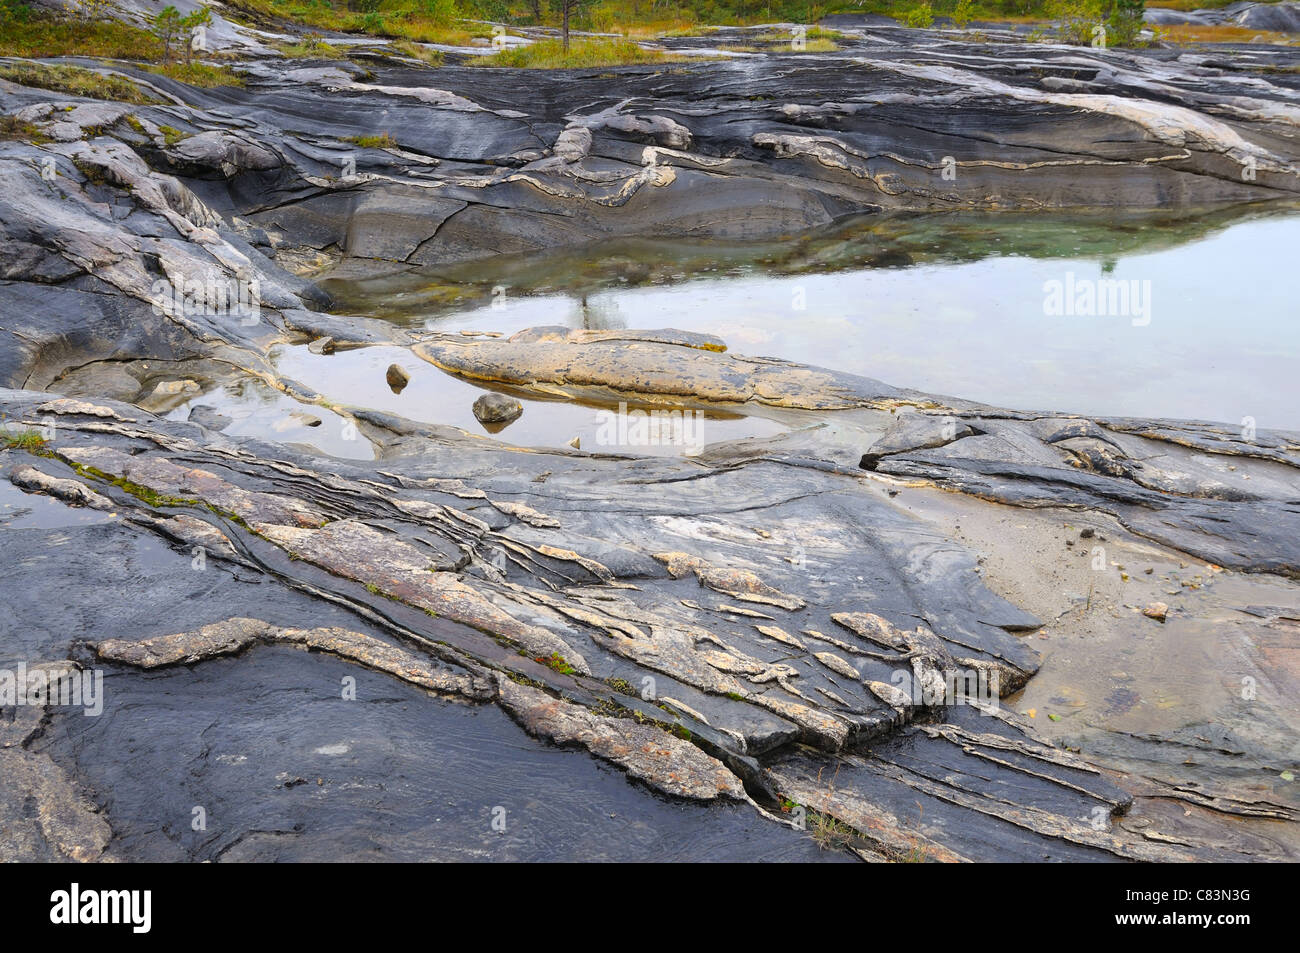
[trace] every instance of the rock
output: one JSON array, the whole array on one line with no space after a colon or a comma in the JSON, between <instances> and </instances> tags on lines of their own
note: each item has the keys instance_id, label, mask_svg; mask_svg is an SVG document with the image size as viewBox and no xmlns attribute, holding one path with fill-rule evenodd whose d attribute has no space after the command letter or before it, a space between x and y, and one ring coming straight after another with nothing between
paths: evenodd
<instances>
[{"instance_id":1,"label":"rock","mask_svg":"<svg viewBox=\"0 0 1300 953\"><path fill-rule=\"evenodd\" d=\"M141 408L153 413L162 413L184 403L201 392L201 387L197 381L186 379L159 382L148 395L137 403Z\"/></svg>"},{"instance_id":2,"label":"rock","mask_svg":"<svg viewBox=\"0 0 1300 953\"><path fill-rule=\"evenodd\" d=\"M335 353L335 343L333 338L329 337L323 337L314 340L308 344L308 349L310 353L321 355L327 355Z\"/></svg>"},{"instance_id":3,"label":"rock","mask_svg":"<svg viewBox=\"0 0 1300 953\"><path fill-rule=\"evenodd\" d=\"M218 432L223 431L233 423L233 418L219 412L214 408L208 405L193 405L188 416L190 421L210 430Z\"/></svg>"},{"instance_id":4,"label":"rock","mask_svg":"<svg viewBox=\"0 0 1300 953\"><path fill-rule=\"evenodd\" d=\"M1156 620L1163 622L1165 621L1169 609L1168 605L1162 602L1155 602L1145 607L1142 611L1143 615Z\"/></svg>"},{"instance_id":5,"label":"rock","mask_svg":"<svg viewBox=\"0 0 1300 953\"><path fill-rule=\"evenodd\" d=\"M122 420L126 419L117 414L110 408L89 402L65 398L60 398L48 402L36 408L37 413L52 413L60 415L89 416Z\"/></svg>"},{"instance_id":6,"label":"rock","mask_svg":"<svg viewBox=\"0 0 1300 953\"><path fill-rule=\"evenodd\" d=\"M14 485L27 491L48 494L76 506L85 506L100 510L109 510L113 508L112 502L76 480L53 477L30 465L20 465L10 470L9 479Z\"/></svg>"},{"instance_id":7,"label":"rock","mask_svg":"<svg viewBox=\"0 0 1300 953\"><path fill-rule=\"evenodd\" d=\"M409 382L409 375L401 367L396 364L391 364L387 370L386 375L386 381L394 393L400 394Z\"/></svg>"},{"instance_id":8,"label":"rock","mask_svg":"<svg viewBox=\"0 0 1300 953\"><path fill-rule=\"evenodd\" d=\"M475 416L481 423L508 423L518 418L523 412L523 406L519 400L500 393L493 392L482 395L475 400L472 410Z\"/></svg>"}]
</instances>

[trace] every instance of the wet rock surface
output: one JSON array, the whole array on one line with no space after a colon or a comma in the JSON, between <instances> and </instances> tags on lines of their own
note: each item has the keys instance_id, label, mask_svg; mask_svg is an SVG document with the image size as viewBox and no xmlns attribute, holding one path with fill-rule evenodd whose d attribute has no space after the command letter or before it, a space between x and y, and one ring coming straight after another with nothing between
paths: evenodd
<instances>
[{"instance_id":1,"label":"wet rock surface","mask_svg":"<svg viewBox=\"0 0 1300 953\"><path fill-rule=\"evenodd\" d=\"M1044 624L986 587L973 552L907 514L857 463L873 432L885 442L878 463L924 460L905 446L935 444L926 426L895 424L899 410L861 407L855 446L819 441L815 428L772 440L762 456L717 450L704 462L524 452L467 438L449 442L393 433L383 464L363 467L230 440L186 422L162 420L105 402L114 417L65 415L51 444L17 468L22 487L72 500L57 480L109 497L118 517L99 546L154 542L196 578L212 572L294 593L300 618L286 623L281 612L231 618L229 596L205 600L226 611L192 628L98 618L93 598L76 609L93 617L94 636L18 641L19 657L62 651L117 672L243 665L280 646L307 650L432 693L425 705L462 701L500 706L538 740L581 747L664 795L694 800L739 799L765 823L845 825L855 850L889 859L1179 858L1232 855L1232 836L1188 839L1121 826L1135 785L1043 741L999 701L1029 681L1040 660L1023 636ZM1096 513L1136 492L1126 472L1094 474L1083 484L1050 473L1079 474L1075 453L1056 445L1086 439L1161 451L1172 445L1107 421L1000 416L945 405L922 411L908 403L906 412L967 421L939 451L1016 427L1016 446L1040 468L1026 484ZM1175 433L1198 448L1195 466L1176 454L1158 463L1166 485L1140 491L1166 503L1161 523L1194 546L1201 510L1181 510L1183 495L1201 507L1233 507L1231 495L1196 487L1206 455L1229 455L1264 488L1293 451L1294 437L1265 433L1260 456L1239 454L1229 441L1197 441L1198 429L1151 422L1144 432ZM1240 568L1273 572L1293 558L1293 533L1262 538L1257 526L1228 518L1216 537L1251 556ZM987 495L980 455L951 457L929 482ZM12 391L2 395L7 416L34 419L48 396ZM923 826L901 807L903 794L922 805ZM726 376L728 355L695 348ZM1039 507L1038 499L1006 495L1006 502ZM83 540L82 559L102 556Z\"/></svg>"},{"instance_id":2,"label":"wet rock surface","mask_svg":"<svg viewBox=\"0 0 1300 953\"><path fill-rule=\"evenodd\" d=\"M840 52L637 67L529 75L451 64L434 72L386 57L322 66L268 57L240 64L248 85L204 91L121 66L160 101L128 108L0 82L0 107L40 126L50 142L0 142L0 386L5 426L43 434L0 450L0 568L10 609L0 620L0 670L102 673L104 709L0 693L0 820L6 859L806 859L828 845L887 860L1226 859L1296 857L1296 794L1270 780L1295 760L1295 711L1275 701L1244 715L1223 685L1221 732L1194 723L1161 734L1050 744L1016 703L1043 663L1034 633L1088 631L1040 593L1020 592L1004 547L983 551L914 502L1086 519L1105 529L1087 538L1262 582L1208 604L1221 615L1252 607L1258 650L1244 676L1290 686L1300 574L1300 435L1193 422L1091 418L998 409L773 358L736 354L712 334L538 327L505 338L424 332L336 313L306 272L362 275L621 236L772 237L879 210L1147 207L1295 198L1293 50L1239 50L1232 70L1178 51L1103 52L850 25ZM777 414L791 429L759 440L713 443L695 456L645 457L584 446L529 450L359 406L278 374L269 351L291 341L321 356L382 343L442 371L530 396ZM346 428L375 451L371 463L225 434L231 419L201 404L182 411L204 379L257 383ZM1165 632L1205 605L1180 592L1157 622L1146 589L1132 621ZM1220 769L1207 784L1188 776L1184 748ZM398 148L358 148L343 138L384 132ZM1120 686L1106 704L1127 712L1139 695ZM396 393L410 377L395 363L385 378ZM702 53L715 37L671 41ZM910 253L893 249L877 265L902 265Z\"/></svg>"}]
</instances>

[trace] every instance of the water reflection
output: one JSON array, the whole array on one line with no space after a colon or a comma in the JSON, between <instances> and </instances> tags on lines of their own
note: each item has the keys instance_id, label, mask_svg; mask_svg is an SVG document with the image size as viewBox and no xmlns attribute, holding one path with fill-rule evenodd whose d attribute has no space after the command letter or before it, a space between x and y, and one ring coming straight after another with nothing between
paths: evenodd
<instances>
[{"instance_id":1,"label":"water reflection","mask_svg":"<svg viewBox=\"0 0 1300 953\"><path fill-rule=\"evenodd\" d=\"M325 282L341 310L427 327L511 332L532 326L675 328L719 334L738 352L782 357L885 380L889 383L1021 409L1235 421L1250 416L1262 427L1300 428L1300 383L1293 370L1300 355L1299 310L1286 283L1300 240L1300 206L1293 204L1162 215L937 214L866 218L777 242L742 244L696 241L622 240L546 254L502 256L365 281ZM1090 297L1088 307L1052 308L1046 292L1055 283ZM1129 288L1142 290L1139 315L1105 303Z\"/></svg>"}]
</instances>

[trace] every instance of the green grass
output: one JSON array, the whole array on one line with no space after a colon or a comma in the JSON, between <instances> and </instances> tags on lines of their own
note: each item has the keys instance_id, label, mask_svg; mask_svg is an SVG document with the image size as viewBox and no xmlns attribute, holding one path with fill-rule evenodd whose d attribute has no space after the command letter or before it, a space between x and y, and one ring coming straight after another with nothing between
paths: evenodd
<instances>
[{"instance_id":1,"label":"green grass","mask_svg":"<svg viewBox=\"0 0 1300 953\"><path fill-rule=\"evenodd\" d=\"M0 55L24 57L50 57L75 55L151 61L161 58L162 48L160 41L144 30L113 21L93 22L32 16L25 20L14 19L0 22Z\"/></svg>"},{"instance_id":2,"label":"green grass","mask_svg":"<svg viewBox=\"0 0 1300 953\"><path fill-rule=\"evenodd\" d=\"M471 66L543 69L587 68L677 62L686 58L644 48L629 40L572 39L567 54L559 40L547 40L507 50L473 60Z\"/></svg>"},{"instance_id":3,"label":"green grass","mask_svg":"<svg viewBox=\"0 0 1300 953\"><path fill-rule=\"evenodd\" d=\"M244 86L244 81L241 75L227 67L195 62L189 63L173 63L148 67L149 71L162 75L191 86L204 88L238 86Z\"/></svg>"},{"instance_id":4,"label":"green grass","mask_svg":"<svg viewBox=\"0 0 1300 953\"><path fill-rule=\"evenodd\" d=\"M1162 8L1183 11L1192 11L1200 9L1215 9L1225 7L1237 0L1148 0L1147 7L1154 8ZM1263 2L1277 2L1277 0L1263 0Z\"/></svg>"},{"instance_id":5,"label":"green grass","mask_svg":"<svg viewBox=\"0 0 1300 953\"><path fill-rule=\"evenodd\" d=\"M461 46L469 45L473 38L492 36L491 26L424 12L426 6L413 0L380 0L373 11L366 13L347 10L345 4L337 8L324 0L235 0L235 4L257 18L273 17L286 19L299 24L333 31L355 33ZM474 0L461 0L465 15L477 19L488 19L487 11L476 10ZM499 19L503 11L497 10L494 18Z\"/></svg>"},{"instance_id":6,"label":"green grass","mask_svg":"<svg viewBox=\"0 0 1300 953\"><path fill-rule=\"evenodd\" d=\"M398 142L388 132L377 135L345 137L343 140L364 148L386 149L398 147Z\"/></svg>"},{"instance_id":7,"label":"green grass","mask_svg":"<svg viewBox=\"0 0 1300 953\"><path fill-rule=\"evenodd\" d=\"M18 119L16 116L6 115L0 117L0 141L23 141L35 144L42 144L50 140L33 122Z\"/></svg>"},{"instance_id":8,"label":"green grass","mask_svg":"<svg viewBox=\"0 0 1300 953\"><path fill-rule=\"evenodd\" d=\"M162 102L123 77L99 74L91 70L70 66L21 63L17 64L0 64L0 78L22 85L50 90L77 96L137 104L149 104Z\"/></svg>"},{"instance_id":9,"label":"green grass","mask_svg":"<svg viewBox=\"0 0 1300 953\"><path fill-rule=\"evenodd\" d=\"M280 43L275 46L284 57L299 59L311 58L322 59L335 59L342 58L340 51L333 45L325 42L318 37L309 36L295 44Z\"/></svg>"},{"instance_id":10,"label":"green grass","mask_svg":"<svg viewBox=\"0 0 1300 953\"><path fill-rule=\"evenodd\" d=\"M419 60L430 66L441 66L445 60L442 51L432 50L413 41L399 39L391 42L388 46L389 50L411 58Z\"/></svg>"},{"instance_id":11,"label":"green grass","mask_svg":"<svg viewBox=\"0 0 1300 953\"><path fill-rule=\"evenodd\" d=\"M27 430L22 432L0 431L0 450L16 449L31 452L36 452L44 449L46 442L40 433L34 430Z\"/></svg>"},{"instance_id":12,"label":"green grass","mask_svg":"<svg viewBox=\"0 0 1300 953\"><path fill-rule=\"evenodd\" d=\"M810 810L808 814L808 831L821 850L840 849L847 846L858 836L855 829L830 815Z\"/></svg>"}]
</instances>

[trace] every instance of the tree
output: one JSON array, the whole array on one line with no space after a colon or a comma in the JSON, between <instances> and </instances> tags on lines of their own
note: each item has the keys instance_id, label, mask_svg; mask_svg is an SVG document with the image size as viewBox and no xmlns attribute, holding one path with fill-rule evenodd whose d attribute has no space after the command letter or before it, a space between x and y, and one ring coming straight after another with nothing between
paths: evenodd
<instances>
[{"instance_id":1,"label":"tree","mask_svg":"<svg viewBox=\"0 0 1300 953\"><path fill-rule=\"evenodd\" d=\"M163 44L163 54L164 62L170 62L172 45L182 30L182 17L174 6L168 5L158 13L148 19L150 30Z\"/></svg>"},{"instance_id":2,"label":"tree","mask_svg":"<svg viewBox=\"0 0 1300 953\"><path fill-rule=\"evenodd\" d=\"M570 19L571 15L577 12L588 0L555 0L555 5L559 7L562 17L562 44L563 50L566 54L569 49Z\"/></svg>"},{"instance_id":3,"label":"tree","mask_svg":"<svg viewBox=\"0 0 1300 953\"><path fill-rule=\"evenodd\" d=\"M1145 0L1115 0L1108 19L1108 25L1112 34L1113 45L1133 45L1144 25Z\"/></svg>"},{"instance_id":4,"label":"tree","mask_svg":"<svg viewBox=\"0 0 1300 953\"><path fill-rule=\"evenodd\" d=\"M192 55L194 46L195 30L212 25L213 19L208 7L199 7L180 21L183 34L187 38L186 47L186 63L189 64L192 60Z\"/></svg>"}]
</instances>

